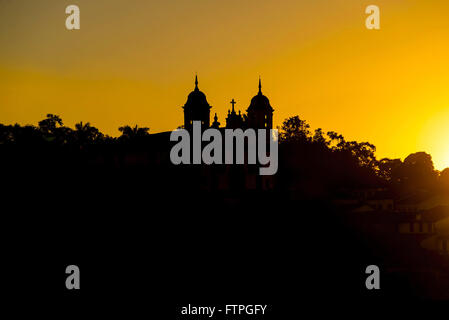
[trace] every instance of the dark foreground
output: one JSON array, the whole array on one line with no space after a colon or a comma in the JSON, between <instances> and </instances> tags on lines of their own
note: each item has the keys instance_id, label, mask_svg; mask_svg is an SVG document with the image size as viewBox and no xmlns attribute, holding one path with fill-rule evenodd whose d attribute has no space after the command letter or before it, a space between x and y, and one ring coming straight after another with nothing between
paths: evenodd
<instances>
[{"instance_id":1,"label":"dark foreground","mask_svg":"<svg viewBox=\"0 0 449 320\"><path fill-rule=\"evenodd\" d=\"M374 312L414 312L417 305L427 305L432 301L431 311L439 307L445 297L445 286L435 286L428 291L422 291L403 278L386 274L381 279L381 290L367 290L365 286L365 267L374 263L384 270L392 266L384 247L362 232L325 197L294 197L281 189L269 191L227 190L204 190L198 182L198 172L194 169L187 172L171 167L141 167L119 168L81 163L75 159L70 163L54 158L36 162L21 156L19 160L3 159L2 198L2 289L6 294L5 306L13 307L16 313L54 313L60 318L75 315L118 315L133 319L140 315L155 319L182 319L179 310L184 305L268 304L268 312L262 319L287 319L303 317L311 311L315 315L347 315L372 316ZM79 266L81 273L81 289L69 291L65 286L65 268L72 264ZM239 315L231 319L246 319ZM260 319L249 315L247 319Z\"/></svg>"}]
</instances>

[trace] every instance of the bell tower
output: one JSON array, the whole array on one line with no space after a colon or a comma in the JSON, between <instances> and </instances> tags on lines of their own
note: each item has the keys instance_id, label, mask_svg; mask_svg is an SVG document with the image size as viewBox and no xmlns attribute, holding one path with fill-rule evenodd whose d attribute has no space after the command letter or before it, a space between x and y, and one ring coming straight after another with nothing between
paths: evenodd
<instances>
[{"instance_id":1,"label":"bell tower","mask_svg":"<svg viewBox=\"0 0 449 320\"><path fill-rule=\"evenodd\" d=\"M201 126L205 129L210 127L210 111L211 107L207 101L205 94L199 90L198 85L198 79L195 75L195 87L193 91L188 95L187 101L183 107L184 111L184 129L192 129L193 121L201 121Z\"/></svg>"},{"instance_id":2,"label":"bell tower","mask_svg":"<svg viewBox=\"0 0 449 320\"><path fill-rule=\"evenodd\" d=\"M259 90L257 95L252 98L250 105L247 110L247 124L249 128L260 129L272 129L273 125L273 114L274 110L271 106L269 100L266 96L262 94L262 89L261 80L259 77Z\"/></svg>"}]
</instances>

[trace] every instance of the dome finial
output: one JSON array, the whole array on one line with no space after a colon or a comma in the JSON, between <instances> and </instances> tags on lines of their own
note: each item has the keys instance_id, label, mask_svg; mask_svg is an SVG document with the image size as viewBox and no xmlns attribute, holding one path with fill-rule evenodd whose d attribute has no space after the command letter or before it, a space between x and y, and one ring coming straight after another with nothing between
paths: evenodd
<instances>
[{"instance_id":1,"label":"dome finial","mask_svg":"<svg viewBox=\"0 0 449 320\"><path fill-rule=\"evenodd\" d=\"M259 75L259 94L261 94L262 93L261 88L261 78Z\"/></svg>"},{"instance_id":2,"label":"dome finial","mask_svg":"<svg viewBox=\"0 0 449 320\"><path fill-rule=\"evenodd\" d=\"M198 89L198 82L197 73L195 76L195 89Z\"/></svg>"}]
</instances>

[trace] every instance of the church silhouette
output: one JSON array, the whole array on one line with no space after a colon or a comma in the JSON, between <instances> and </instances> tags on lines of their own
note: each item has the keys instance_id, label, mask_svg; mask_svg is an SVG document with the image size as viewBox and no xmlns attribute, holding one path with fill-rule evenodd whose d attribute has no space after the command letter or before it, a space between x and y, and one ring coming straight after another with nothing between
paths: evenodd
<instances>
[{"instance_id":1,"label":"church silhouette","mask_svg":"<svg viewBox=\"0 0 449 320\"><path fill-rule=\"evenodd\" d=\"M235 129L239 128L244 129L250 128L257 129L272 129L273 121L273 114L274 110L270 104L269 100L262 92L261 80L259 77L259 92L251 100L250 104L246 111L246 114L242 114L241 111L235 112L235 106L236 102L233 98L231 102L232 108L228 112L226 119L226 124L225 128L230 129ZM192 129L193 121L200 121L202 128L206 129L210 127L220 129L220 122L218 122L218 115L215 113L213 124L210 124L210 111L212 107L208 102L206 96L198 87L198 77L195 75L195 88L188 96L187 101L183 107L184 113L184 128L188 130Z\"/></svg>"},{"instance_id":2,"label":"church silhouette","mask_svg":"<svg viewBox=\"0 0 449 320\"><path fill-rule=\"evenodd\" d=\"M198 120L201 124L201 130L205 130L209 128L214 128L223 131L226 129L240 129L244 130L249 129L264 129L268 131L273 128L273 114L274 110L270 103L269 99L262 93L262 87L261 80L259 77L258 92L252 99L245 113L235 110L236 101L233 98L230 102L232 106L227 115L226 120L226 125L221 128L216 112L214 116L214 121L210 124L210 111L212 107L208 102L205 94L199 90L198 83L198 77L195 75L195 87L193 91L189 93L186 103L182 106L184 113L184 123L183 128L189 131L193 131L193 122ZM197 177L197 182L201 185L200 189L211 191L215 191L232 190L237 192L248 191L266 191L275 189L276 185L276 180L275 176L259 176L259 165L249 164L245 161L243 165L234 165L224 164L223 160L223 164L219 164L200 166L200 171L196 173ZM167 150L161 153L159 158L167 158L169 151ZM270 134L266 133L267 143L269 143ZM166 140L169 133L163 133ZM190 156L192 157L193 151L191 149ZM225 154L224 148L221 154ZM233 154L235 155L235 144Z\"/></svg>"}]
</instances>

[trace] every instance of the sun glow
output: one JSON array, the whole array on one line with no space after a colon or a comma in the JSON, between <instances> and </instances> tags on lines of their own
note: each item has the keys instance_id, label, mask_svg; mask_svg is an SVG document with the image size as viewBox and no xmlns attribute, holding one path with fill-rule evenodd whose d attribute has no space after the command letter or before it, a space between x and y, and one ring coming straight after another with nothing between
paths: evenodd
<instances>
[{"instance_id":1,"label":"sun glow","mask_svg":"<svg viewBox=\"0 0 449 320\"><path fill-rule=\"evenodd\" d=\"M417 147L421 149L416 151L423 151L432 150L431 154L436 169L441 170L449 166L449 106L446 109L432 115L425 123L422 129L421 135Z\"/></svg>"},{"instance_id":2,"label":"sun glow","mask_svg":"<svg viewBox=\"0 0 449 320\"><path fill-rule=\"evenodd\" d=\"M256 92L258 75L262 76L265 93L275 109L273 125L278 126L288 117L298 115L314 128L341 133L349 140L368 141L376 145L378 158L404 158L410 153L424 151L432 155L436 168L442 169L449 165L449 153L447 144L449 117L443 108L449 108L449 59L449 25L447 1L398 0L375 0L380 9L381 30L368 30L365 25L365 6L360 0L262 1L202 1L77 0L81 13L81 30L69 31L65 25L65 5L48 0L35 1L4 1L0 13L0 121L5 124L37 124L48 113L58 114L69 127L80 121L89 122L111 136L119 135L118 127L126 125L149 127L151 133L172 130L183 123L181 106L192 89L194 73L198 72L202 88L222 124L227 113L230 99L235 97L238 109L245 110Z\"/></svg>"}]
</instances>

